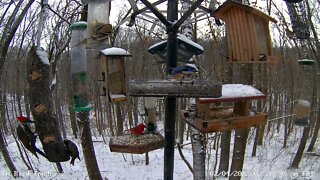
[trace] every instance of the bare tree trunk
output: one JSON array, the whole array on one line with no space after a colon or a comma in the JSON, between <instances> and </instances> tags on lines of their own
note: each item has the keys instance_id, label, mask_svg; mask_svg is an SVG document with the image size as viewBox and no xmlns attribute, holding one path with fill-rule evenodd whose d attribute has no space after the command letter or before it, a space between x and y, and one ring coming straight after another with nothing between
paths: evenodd
<instances>
[{"instance_id":1,"label":"bare tree trunk","mask_svg":"<svg viewBox=\"0 0 320 180\"><path fill-rule=\"evenodd\" d=\"M233 154L231 167L229 176L230 174L229 180L237 180L241 179L241 175L243 167L244 160L245 154L246 145L248 134L248 129L241 129L235 131L235 140Z\"/></svg>"},{"instance_id":2,"label":"bare tree trunk","mask_svg":"<svg viewBox=\"0 0 320 180\"><path fill-rule=\"evenodd\" d=\"M309 152L313 151L314 147L315 144L317 139L320 127L320 114L318 110L318 113L316 122L312 137L308 148L307 151L308 152Z\"/></svg>"},{"instance_id":3,"label":"bare tree trunk","mask_svg":"<svg viewBox=\"0 0 320 180\"><path fill-rule=\"evenodd\" d=\"M18 17L16 17L16 13L11 14L10 18L8 19L12 19L12 22L7 22L6 26L7 27L3 29L3 35L2 33L1 38L0 59L0 77L1 77L3 73L4 63L5 62L8 51L9 46L19 26L26 14L32 4L33 4L34 0L29 0L25 7L22 10ZM0 148L5 161L10 171L13 176L17 176L18 174L17 170L14 165L7 149L3 135L3 128L1 122L0 125ZM0 95L3 96L0 99L0 105L1 115L5 109L2 107L4 106L3 97L5 97L2 91L2 87L0 87ZM22 8L21 7L21 5L23 1L21 1L16 5L16 9ZM6 116L2 116L3 119ZM2 17L4 17L4 13ZM13 25L10 27L8 26Z\"/></svg>"},{"instance_id":4,"label":"bare tree trunk","mask_svg":"<svg viewBox=\"0 0 320 180\"><path fill-rule=\"evenodd\" d=\"M231 131L223 131L221 137L221 151L220 162L219 167L218 174L223 174L227 175L228 169L229 171L229 163L230 149Z\"/></svg>"},{"instance_id":5,"label":"bare tree trunk","mask_svg":"<svg viewBox=\"0 0 320 180\"><path fill-rule=\"evenodd\" d=\"M89 112L85 111L86 112L82 112L78 113L78 118L79 118L81 122L80 127L81 125L82 129L81 143L86 166L89 178L89 179L94 180L101 180L103 179L100 173L100 172L96 158L93 144L89 120Z\"/></svg>"},{"instance_id":6,"label":"bare tree trunk","mask_svg":"<svg viewBox=\"0 0 320 180\"><path fill-rule=\"evenodd\" d=\"M117 124L117 136L121 136L123 133L123 120L121 110L120 103L118 102L115 103L116 108Z\"/></svg>"},{"instance_id":7,"label":"bare tree trunk","mask_svg":"<svg viewBox=\"0 0 320 180\"><path fill-rule=\"evenodd\" d=\"M50 86L49 73L49 65L45 64L37 52L36 47L32 47L29 52L27 59L27 79L29 87L29 98L31 107L31 111L34 118L35 123L36 131L39 135L39 138L41 142L46 155L47 159L52 162L61 162L69 160L70 158L61 137L58 121L54 114L53 108L52 93L49 87ZM46 53L43 50L42 53Z\"/></svg>"},{"instance_id":8,"label":"bare tree trunk","mask_svg":"<svg viewBox=\"0 0 320 180\"><path fill-rule=\"evenodd\" d=\"M0 125L0 147L2 155L6 163L6 164L10 171L13 176L18 176L19 174L19 173L16 168L12 161L10 156L6 145L5 142L3 134L3 128L1 123ZM4 104L2 103L3 99L1 98L0 106L1 114L4 110ZM1 122L5 117L6 116L1 116Z\"/></svg>"},{"instance_id":9,"label":"bare tree trunk","mask_svg":"<svg viewBox=\"0 0 320 180\"><path fill-rule=\"evenodd\" d=\"M304 128L301 140L300 141L299 147L297 151L293 161L290 167L293 168L298 168L300 162L302 158L302 157L306 144L309 134L310 127L308 126Z\"/></svg>"},{"instance_id":10,"label":"bare tree trunk","mask_svg":"<svg viewBox=\"0 0 320 180\"><path fill-rule=\"evenodd\" d=\"M205 178L205 144L204 135L192 127L191 128L191 138L193 157L193 179L196 180L204 180Z\"/></svg>"}]
</instances>

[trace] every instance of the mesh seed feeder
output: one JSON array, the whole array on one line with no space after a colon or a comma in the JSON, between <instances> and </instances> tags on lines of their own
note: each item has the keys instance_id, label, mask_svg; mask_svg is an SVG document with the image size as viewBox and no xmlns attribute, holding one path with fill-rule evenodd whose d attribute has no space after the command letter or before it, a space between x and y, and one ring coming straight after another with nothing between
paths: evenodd
<instances>
[{"instance_id":1,"label":"mesh seed feeder","mask_svg":"<svg viewBox=\"0 0 320 180\"><path fill-rule=\"evenodd\" d=\"M115 47L111 47L113 48L107 48L103 50L100 51L101 53L102 78L104 82L103 90L105 95L107 96L109 101L111 102L115 102L126 101L127 99L126 85L125 72L125 67L124 63L125 57L131 57L131 54L127 51L123 49Z\"/></svg>"},{"instance_id":2,"label":"mesh seed feeder","mask_svg":"<svg viewBox=\"0 0 320 180\"><path fill-rule=\"evenodd\" d=\"M87 22L76 22L70 26L71 32L72 30L71 47L71 73L72 79L73 91L74 97L73 95L74 105L74 111L78 112L91 110L93 106L89 103L88 99L87 76L87 67L85 43L81 43L86 39Z\"/></svg>"},{"instance_id":3,"label":"mesh seed feeder","mask_svg":"<svg viewBox=\"0 0 320 180\"><path fill-rule=\"evenodd\" d=\"M303 100L298 100L297 104L295 105L294 112L295 116L293 121L294 125L301 126L307 126L309 125L309 121L311 109L311 103L309 101Z\"/></svg>"}]
</instances>

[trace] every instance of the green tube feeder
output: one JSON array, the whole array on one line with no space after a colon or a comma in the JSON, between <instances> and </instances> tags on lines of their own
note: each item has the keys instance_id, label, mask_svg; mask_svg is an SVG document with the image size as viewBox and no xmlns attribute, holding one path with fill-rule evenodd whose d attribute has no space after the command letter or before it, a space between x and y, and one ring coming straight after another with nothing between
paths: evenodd
<instances>
[{"instance_id":1,"label":"green tube feeder","mask_svg":"<svg viewBox=\"0 0 320 180\"><path fill-rule=\"evenodd\" d=\"M85 47L85 43L81 43L85 41L86 37L87 23L85 22L76 22L70 26L71 32L72 30L71 47L71 71L73 91L73 97L74 105L73 110L76 112L91 111L89 110L93 109L92 105L90 104L88 100L87 69L87 56Z\"/></svg>"}]
</instances>

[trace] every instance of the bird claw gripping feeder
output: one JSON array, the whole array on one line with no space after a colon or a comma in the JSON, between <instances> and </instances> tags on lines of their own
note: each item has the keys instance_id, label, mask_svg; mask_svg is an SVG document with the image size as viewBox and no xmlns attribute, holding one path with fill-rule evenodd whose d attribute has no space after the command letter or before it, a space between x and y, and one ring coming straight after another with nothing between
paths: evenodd
<instances>
[{"instance_id":1,"label":"bird claw gripping feeder","mask_svg":"<svg viewBox=\"0 0 320 180\"><path fill-rule=\"evenodd\" d=\"M89 103L88 98L87 75L87 69L86 52L85 45L86 44L82 43L86 38L87 23L85 22L76 22L70 26L71 32L72 30L71 49L71 70L73 89L74 111L77 112L87 111L92 109L92 105Z\"/></svg>"},{"instance_id":2,"label":"bird claw gripping feeder","mask_svg":"<svg viewBox=\"0 0 320 180\"><path fill-rule=\"evenodd\" d=\"M113 47L111 48L107 48L103 50L99 51L101 52L101 67L103 68L102 73L102 77L104 84L103 89L103 93L107 96L109 101L111 102L115 102L126 101L127 99L126 87L125 70L125 65L124 61L125 57L131 57L131 54L125 50L120 48Z\"/></svg>"}]
</instances>

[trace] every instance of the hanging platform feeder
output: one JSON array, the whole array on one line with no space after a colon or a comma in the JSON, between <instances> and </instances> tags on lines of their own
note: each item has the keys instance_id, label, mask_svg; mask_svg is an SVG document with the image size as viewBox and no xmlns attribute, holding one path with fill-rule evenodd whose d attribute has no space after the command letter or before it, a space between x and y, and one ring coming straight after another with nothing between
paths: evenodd
<instances>
[{"instance_id":1,"label":"hanging platform feeder","mask_svg":"<svg viewBox=\"0 0 320 180\"><path fill-rule=\"evenodd\" d=\"M177 39L178 44L177 57L177 61L183 62L187 62L188 61L195 55L199 55L203 53L204 51L203 47L189 39L183 35L182 34L178 34ZM148 52L152 54L156 54L160 56L164 61L167 59L167 41L163 41L151 46L148 50Z\"/></svg>"},{"instance_id":2,"label":"hanging platform feeder","mask_svg":"<svg viewBox=\"0 0 320 180\"><path fill-rule=\"evenodd\" d=\"M166 80L147 80L149 81L141 80L134 80L130 81L128 87L130 96L151 97L166 97L170 96L179 97L221 97L221 88L222 88L221 84L215 81L207 80L196 80L188 81Z\"/></svg>"},{"instance_id":3,"label":"hanging platform feeder","mask_svg":"<svg viewBox=\"0 0 320 180\"><path fill-rule=\"evenodd\" d=\"M104 83L103 90L106 92L102 92L108 97L108 101L113 102L126 101L127 99L126 85L125 72L125 68L124 61L125 57L130 57L131 55L125 50L120 48L112 47L113 48L109 48L102 50L101 51L102 55L101 56L102 74L102 78Z\"/></svg>"},{"instance_id":4,"label":"hanging platform feeder","mask_svg":"<svg viewBox=\"0 0 320 180\"><path fill-rule=\"evenodd\" d=\"M227 60L231 62L246 63L255 63L268 62L273 64L277 63L278 59L272 55L272 50L271 39L269 29L269 21L276 23L277 21L273 18L258 10L250 6L240 3L232 1L227 1L216 10L212 13L213 17L224 20L225 21L227 34L228 54Z\"/></svg>"},{"instance_id":5,"label":"hanging platform feeder","mask_svg":"<svg viewBox=\"0 0 320 180\"><path fill-rule=\"evenodd\" d=\"M164 137L160 134L156 134L151 133L147 134L144 134L137 136L132 135L128 134L116 137L113 137L110 139L109 146L111 152L126 153L137 154L141 154L149 152L154 150L159 149L164 147Z\"/></svg>"},{"instance_id":6,"label":"hanging platform feeder","mask_svg":"<svg viewBox=\"0 0 320 180\"><path fill-rule=\"evenodd\" d=\"M203 133L207 133L224 131L236 129L246 128L260 125L266 123L266 119L267 115L262 113L256 113L250 112L250 104L252 100L265 99L265 95L256 89L252 87L247 85L237 84L227 84L222 86L222 97L218 98L200 98L196 103L195 108L188 111L181 111L183 119L190 125L196 129ZM216 103L221 103L224 102L234 102L234 106L222 107L210 107Z\"/></svg>"}]
</instances>

